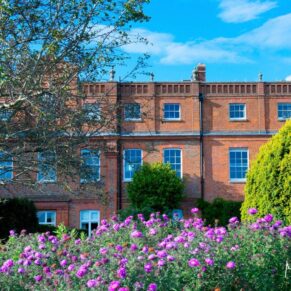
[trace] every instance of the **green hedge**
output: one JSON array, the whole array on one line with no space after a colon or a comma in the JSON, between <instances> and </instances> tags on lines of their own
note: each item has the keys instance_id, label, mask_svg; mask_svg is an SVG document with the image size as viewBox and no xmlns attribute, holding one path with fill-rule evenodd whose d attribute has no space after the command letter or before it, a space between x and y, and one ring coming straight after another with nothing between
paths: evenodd
<instances>
[{"instance_id":1,"label":"green hedge","mask_svg":"<svg viewBox=\"0 0 291 291\"><path fill-rule=\"evenodd\" d=\"M260 149L256 159L251 164L250 170L247 175L247 180L245 188L245 200L241 208L243 220L254 220L258 217L262 217L267 214L272 214L277 219L281 219L287 224L291 225L291 120L289 120L280 130L277 134L272 137L270 141L263 145ZM255 208L258 210L258 214L252 216L248 215L248 208Z\"/></svg>"},{"instance_id":2,"label":"green hedge","mask_svg":"<svg viewBox=\"0 0 291 291\"><path fill-rule=\"evenodd\" d=\"M36 232L38 228L37 210L33 202L27 199L23 198L14 198L10 199L2 199L0 202L0 238L3 239L9 237L9 231L12 230L16 231L18 233L24 229L28 232Z\"/></svg>"},{"instance_id":3,"label":"green hedge","mask_svg":"<svg viewBox=\"0 0 291 291\"><path fill-rule=\"evenodd\" d=\"M130 208L135 209L143 209L150 208L155 211L160 211L164 213L171 209L178 208L183 197L184 183L176 174L169 164L155 163L153 164L145 164L134 174L132 182L129 183L127 187L128 195L130 203Z\"/></svg>"},{"instance_id":4,"label":"green hedge","mask_svg":"<svg viewBox=\"0 0 291 291\"><path fill-rule=\"evenodd\" d=\"M228 224L228 220L232 217L238 217L240 220L240 210L242 203L243 202L231 201L224 200L221 198L216 198L212 203L199 199L197 203L198 208L201 210L202 218L206 220L206 224L216 225L214 224L222 225L224 226Z\"/></svg>"}]
</instances>

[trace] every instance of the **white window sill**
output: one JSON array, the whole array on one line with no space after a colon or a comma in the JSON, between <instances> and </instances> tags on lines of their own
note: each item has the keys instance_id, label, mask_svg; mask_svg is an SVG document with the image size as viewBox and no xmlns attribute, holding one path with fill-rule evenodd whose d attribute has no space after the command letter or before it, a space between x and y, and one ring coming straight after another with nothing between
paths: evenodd
<instances>
[{"instance_id":1,"label":"white window sill","mask_svg":"<svg viewBox=\"0 0 291 291\"><path fill-rule=\"evenodd\" d=\"M132 182L133 179L123 179L124 184L125 183Z\"/></svg>"},{"instance_id":2,"label":"white window sill","mask_svg":"<svg viewBox=\"0 0 291 291\"><path fill-rule=\"evenodd\" d=\"M229 121L249 121L245 118L230 118Z\"/></svg>"},{"instance_id":3,"label":"white window sill","mask_svg":"<svg viewBox=\"0 0 291 291\"><path fill-rule=\"evenodd\" d=\"M80 180L80 184L84 185L85 184L93 184L99 182L100 182L101 179L100 178L98 179L93 181L89 180Z\"/></svg>"},{"instance_id":4,"label":"white window sill","mask_svg":"<svg viewBox=\"0 0 291 291\"><path fill-rule=\"evenodd\" d=\"M177 119L169 119L163 118L163 121L167 122L170 121L182 121L182 119L181 118Z\"/></svg>"},{"instance_id":5,"label":"white window sill","mask_svg":"<svg viewBox=\"0 0 291 291\"><path fill-rule=\"evenodd\" d=\"M290 119L291 119L291 117L287 118L278 118L278 121L284 122Z\"/></svg>"},{"instance_id":6,"label":"white window sill","mask_svg":"<svg viewBox=\"0 0 291 291\"><path fill-rule=\"evenodd\" d=\"M141 117L140 119L124 119L124 121L129 122L142 122L142 121Z\"/></svg>"},{"instance_id":7,"label":"white window sill","mask_svg":"<svg viewBox=\"0 0 291 291\"><path fill-rule=\"evenodd\" d=\"M230 179L230 181L228 182L233 183L246 183L246 179Z\"/></svg>"},{"instance_id":8,"label":"white window sill","mask_svg":"<svg viewBox=\"0 0 291 291\"><path fill-rule=\"evenodd\" d=\"M46 184L55 183L58 181L54 180L43 180L41 181L36 181L40 184Z\"/></svg>"}]
</instances>

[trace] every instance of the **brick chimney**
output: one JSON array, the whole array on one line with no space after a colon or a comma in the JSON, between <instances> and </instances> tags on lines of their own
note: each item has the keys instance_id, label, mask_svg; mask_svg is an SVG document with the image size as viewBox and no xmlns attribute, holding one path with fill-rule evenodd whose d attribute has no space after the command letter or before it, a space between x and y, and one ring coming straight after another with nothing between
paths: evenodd
<instances>
[{"instance_id":1,"label":"brick chimney","mask_svg":"<svg viewBox=\"0 0 291 291\"><path fill-rule=\"evenodd\" d=\"M204 82L206 81L206 65L204 64L198 64L196 68L197 72L197 81Z\"/></svg>"}]
</instances>

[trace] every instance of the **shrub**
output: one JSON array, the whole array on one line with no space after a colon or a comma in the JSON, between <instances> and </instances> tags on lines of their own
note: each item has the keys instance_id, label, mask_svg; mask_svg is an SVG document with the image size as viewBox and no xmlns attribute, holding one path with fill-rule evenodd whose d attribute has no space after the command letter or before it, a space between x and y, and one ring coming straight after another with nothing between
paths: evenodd
<instances>
[{"instance_id":1,"label":"shrub","mask_svg":"<svg viewBox=\"0 0 291 291\"><path fill-rule=\"evenodd\" d=\"M4 238L8 237L10 229L19 233L23 228L28 232L35 232L38 227L38 221L36 213L36 208L33 202L27 199L23 198L11 198L13 199L1 200L0 205L0 238Z\"/></svg>"},{"instance_id":2,"label":"shrub","mask_svg":"<svg viewBox=\"0 0 291 291\"><path fill-rule=\"evenodd\" d=\"M138 209L151 208L156 211L166 212L170 209L177 208L183 197L184 183L176 174L169 164L156 163L154 164L145 164L134 174L132 182L128 184L127 189L130 202L133 209Z\"/></svg>"},{"instance_id":3,"label":"shrub","mask_svg":"<svg viewBox=\"0 0 291 291\"><path fill-rule=\"evenodd\" d=\"M221 198L216 198L212 203L199 199L197 203L198 206L201 210L202 218L206 220L206 224L216 225L214 224L222 225L224 226L228 224L229 219L232 217L238 217L240 220L240 210L242 203L243 202L232 201L228 201L224 200Z\"/></svg>"},{"instance_id":4,"label":"shrub","mask_svg":"<svg viewBox=\"0 0 291 291\"><path fill-rule=\"evenodd\" d=\"M291 120L289 120L272 139L261 147L256 159L252 164L247 176L247 180L245 188L245 200L241 209L242 219L247 220L252 219L247 214L247 210L250 208L256 208L258 211L257 216L261 216L271 212L277 219L285 220L285 223L291 224Z\"/></svg>"},{"instance_id":5,"label":"shrub","mask_svg":"<svg viewBox=\"0 0 291 291\"><path fill-rule=\"evenodd\" d=\"M0 247L0 290L91 290L133 290L191 290L195 291L210 290L291 290L290 271L286 269L286 262L290 253L290 247L291 227L282 227L281 222L273 221L271 214L252 224L240 224L237 218L232 218L227 228L223 227L204 227L201 219L195 216L188 219L174 222L165 215L152 214L150 220L146 221L139 215L139 224L130 217L118 222L115 215L110 221L103 220L99 228L95 231L90 239L83 238L79 239L72 233L67 234L67 229L62 226L57 227L57 235L40 234L12 236L4 246Z\"/></svg>"}]
</instances>

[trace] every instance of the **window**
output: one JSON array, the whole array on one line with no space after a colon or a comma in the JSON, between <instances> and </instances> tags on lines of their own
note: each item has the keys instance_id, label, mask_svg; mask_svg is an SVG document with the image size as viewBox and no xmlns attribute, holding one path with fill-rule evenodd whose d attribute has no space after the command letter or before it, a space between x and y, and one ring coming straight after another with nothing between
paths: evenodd
<instances>
[{"instance_id":1,"label":"window","mask_svg":"<svg viewBox=\"0 0 291 291\"><path fill-rule=\"evenodd\" d=\"M97 150L96 150L85 149L81 150L81 157L82 161L80 175L80 182L83 183L89 183L96 182L100 180L100 152Z\"/></svg>"},{"instance_id":2,"label":"window","mask_svg":"<svg viewBox=\"0 0 291 291\"><path fill-rule=\"evenodd\" d=\"M46 210L44 211L38 211L37 214L39 224L44 225L49 225L56 226L56 211L50 211Z\"/></svg>"},{"instance_id":3,"label":"window","mask_svg":"<svg viewBox=\"0 0 291 291\"><path fill-rule=\"evenodd\" d=\"M135 172L139 169L142 164L142 150L138 149L128 149L124 150L124 171L123 169L124 175L124 181L131 181Z\"/></svg>"},{"instance_id":4,"label":"window","mask_svg":"<svg viewBox=\"0 0 291 291\"><path fill-rule=\"evenodd\" d=\"M163 161L164 163L168 163L170 164L172 169L175 170L178 177L182 178L182 156L181 149L164 149L163 154Z\"/></svg>"},{"instance_id":5,"label":"window","mask_svg":"<svg viewBox=\"0 0 291 291\"><path fill-rule=\"evenodd\" d=\"M86 230L88 234L88 236L91 236L92 231L97 228L100 223L100 213L99 211L91 210L83 210L81 211L80 212L80 228Z\"/></svg>"},{"instance_id":6,"label":"window","mask_svg":"<svg viewBox=\"0 0 291 291\"><path fill-rule=\"evenodd\" d=\"M246 180L246 173L248 169L248 149L242 148L233 148L229 150L229 155L230 175L230 181L234 181L243 182Z\"/></svg>"},{"instance_id":7,"label":"window","mask_svg":"<svg viewBox=\"0 0 291 291\"><path fill-rule=\"evenodd\" d=\"M124 118L126 121L135 120L141 120L141 113L140 104L134 103L124 104Z\"/></svg>"},{"instance_id":8,"label":"window","mask_svg":"<svg viewBox=\"0 0 291 291\"><path fill-rule=\"evenodd\" d=\"M167 120L180 120L181 116L180 115L180 104L166 103L168 104L164 104L164 119Z\"/></svg>"},{"instance_id":9,"label":"window","mask_svg":"<svg viewBox=\"0 0 291 291\"><path fill-rule=\"evenodd\" d=\"M100 106L98 103L85 103L83 106L85 120L87 121L100 120L101 117Z\"/></svg>"},{"instance_id":10,"label":"window","mask_svg":"<svg viewBox=\"0 0 291 291\"><path fill-rule=\"evenodd\" d=\"M285 120L291 118L291 103L278 103L278 119L281 120Z\"/></svg>"},{"instance_id":11,"label":"window","mask_svg":"<svg viewBox=\"0 0 291 291\"><path fill-rule=\"evenodd\" d=\"M13 110L9 109L0 109L0 120L3 121L8 121L12 115L13 114Z\"/></svg>"},{"instance_id":12,"label":"window","mask_svg":"<svg viewBox=\"0 0 291 291\"><path fill-rule=\"evenodd\" d=\"M245 120L246 118L246 105L244 104L232 103L234 104L229 104L229 119L232 120Z\"/></svg>"},{"instance_id":13,"label":"window","mask_svg":"<svg viewBox=\"0 0 291 291\"><path fill-rule=\"evenodd\" d=\"M13 161L12 157L8 154L0 151L0 181L7 181L12 180L13 176Z\"/></svg>"},{"instance_id":14,"label":"window","mask_svg":"<svg viewBox=\"0 0 291 291\"><path fill-rule=\"evenodd\" d=\"M37 178L38 182L44 183L49 182L56 182L56 156L54 152L49 151L45 152L42 152L38 153L38 164L39 162Z\"/></svg>"}]
</instances>

